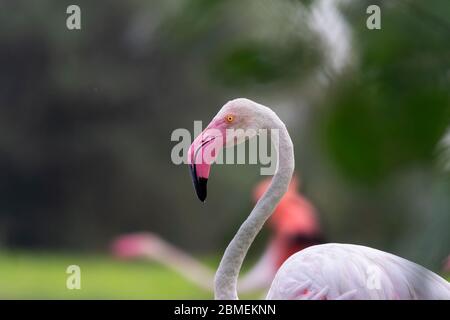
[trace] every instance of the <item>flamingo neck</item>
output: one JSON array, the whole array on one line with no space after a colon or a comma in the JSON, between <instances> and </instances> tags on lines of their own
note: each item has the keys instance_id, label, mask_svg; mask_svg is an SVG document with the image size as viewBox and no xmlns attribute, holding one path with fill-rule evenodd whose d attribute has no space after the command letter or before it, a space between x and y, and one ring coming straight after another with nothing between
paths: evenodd
<instances>
[{"instance_id":1,"label":"flamingo neck","mask_svg":"<svg viewBox=\"0 0 450 320\"><path fill-rule=\"evenodd\" d=\"M274 175L270 186L257 203L246 220L245 220L228 246L225 251L215 276L215 299L221 299L234 300L238 299L237 292L237 282L240 270L246 255L252 243L266 221L272 214L276 206L286 192L288 188L294 169L294 156L293 145L284 123L272 112L269 114L270 128L278 129L278 140L272 136L272 142L277 153L278 162L277 169Z\"/></svg>"}]
</instances>

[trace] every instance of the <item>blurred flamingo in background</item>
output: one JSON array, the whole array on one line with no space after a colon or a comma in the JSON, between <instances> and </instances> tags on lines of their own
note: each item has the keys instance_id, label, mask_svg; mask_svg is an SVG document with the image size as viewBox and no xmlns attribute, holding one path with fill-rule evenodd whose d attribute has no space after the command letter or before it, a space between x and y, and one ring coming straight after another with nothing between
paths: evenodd
<instances>
[{"instance_id":1,"label":"blurred flamingo in background","mask_svg":"<svg viewBox=\"0 0 450 320\"><path fill-rule=\"evenodd\" d=\"M256 264L239 280L239 292L246 293L265 289L269 287L277 271L284 261L293 254L309 246L323 242L321 230L315 208L298 191L298 177L293 178L287 191L276 208L268 223L271 233L269 242L265 251ZM112 248L113 254L117 257L124 259L143 258L158 262L170 268L204 289L212 291L214 274L212 270L188 254L172 245L154 233L135 233L118 237L113 243ZM254 189L253 196L255 203L262 196L271 183L271 177L259 183Z\"/></svg>"},{"instance_id":2,"label":"blurred flamingo in background","mask_svg":"<svg viewBox=\"0 0 450 320\"><path fill-rule=\"evenodd\" d=\"M112 243L112 252L115 257L128 260L129 259L143 258L158 262L177 272L203 289L208 290L212 290L212 284L213 272L206 266L181 250L172 245L154 233L146 232L136 233L120 236Z\"/></svg>"},{"instance_id":3,"label":"blurred flamingo in background","mask_svg":"<svg viewBox=\"0 0 450 320\"><path fill-rule=\"evenodd\" d=\"M417 264L392 254L364 246L332 243L309 247L296 253L284 262L276 274L267 296L267 299L450 299L450 285L445 279ZM197 196L203 202L207 197L207 184L211 165L223 146L233 146L250 138L246 133L251 132L255 135L264 130L276 130L276 138L272 140L278 156L277 169L268 188L239 229L225 250L214 279L215 299L237 299L238 276L245 257L253 241L288 189L295 166L293 144L285 125L271 109L248 99L238 98L225 104L202 133L194 141L188 151L189 168ZM228 133L234 129L233 134Z\"/></svg>"}]
</instances>

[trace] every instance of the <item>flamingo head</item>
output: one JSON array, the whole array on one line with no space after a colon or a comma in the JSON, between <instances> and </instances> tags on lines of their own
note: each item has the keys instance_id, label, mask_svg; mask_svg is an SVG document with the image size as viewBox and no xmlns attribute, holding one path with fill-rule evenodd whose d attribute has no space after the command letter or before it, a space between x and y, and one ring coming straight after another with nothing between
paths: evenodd
<instances>
[{"instance_id":1,"label":"flamingo head","mask_svg":"<svg viewBox=\"0 0 450 320\"><path fill-rule=\"evenodd\" d=\"M135 233L121 236L115 239L112 245L112 252L114 256L123 259L130 259L137 258L145 256L155 256L161 249L161 242L160 238L156 235L151 233Z\"/></svg>"},{"instance_id":2,"label":"flamingo head","mask_svg":"<svg viewBox=\"0 0 450 320\"><path fill-rule=\"evenodd\" d=\"M207 183L210 172L210 167L223 147L231 147L247 140L258 134L259 129L267 129L271 127L271 118L267 115L274 113L270 109L264 106L245 98L239 98L230 101L225 104L200 135L192 143L188 151L188 162L194 186L198 197L202 202L206 199L207 193Z\"/></svg>"}]
</instances>

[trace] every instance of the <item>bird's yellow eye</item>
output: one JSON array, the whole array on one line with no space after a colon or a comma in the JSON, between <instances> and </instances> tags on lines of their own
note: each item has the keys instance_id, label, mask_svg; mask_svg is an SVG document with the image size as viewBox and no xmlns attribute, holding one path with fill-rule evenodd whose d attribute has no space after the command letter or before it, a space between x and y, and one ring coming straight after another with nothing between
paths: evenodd
<instances>
[{"instance_id":1,"label":"bird's yellow eye","mask_svg":"<svg viewBox=\"0 0 450 320\"><path fill-rule=\"evenodd\" d=\"M234 120L234 116L232 115L228 115L226 116L226 120L228 123L232 123Z\"/></svg>"}]
</instances>

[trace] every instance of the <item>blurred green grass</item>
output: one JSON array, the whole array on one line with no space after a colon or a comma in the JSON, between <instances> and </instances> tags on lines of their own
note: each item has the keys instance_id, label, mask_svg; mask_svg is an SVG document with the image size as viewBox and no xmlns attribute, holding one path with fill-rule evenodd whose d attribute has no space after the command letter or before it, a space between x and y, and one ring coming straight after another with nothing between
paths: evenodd
<instances>
[{"instance_id":1,"label":"blurred green grass","mask_svg":"<svg viewBox=\"0 0 450 320\"><path fill-rule=\"evenodd\" d=\"M176 273L158 264L145 261L121 261L105 256L83 255L67 255L47 253L13 252L0 252L0 299L213 299L213 294L199 288L187 281ZM78 265L81 270L81 290L70 290L66 288L66 281L69 275L65 271L69 265ZM202 260L213 267L217 259L208 257ZM260 295L244 296L242 297L258 299L262 297ZM446 278L450 281L450 275Z\"/></svg>"},{"instance_id":2,"label":"blurred green grass","mask_svg":"<svg viewBox=\"0 0 450 320\"><path fill-rule=\"evenodd\" d=\"M0 299L212 299L212 294L205 291L186 281L182 277L158 264L144 261L121 261L105 256L79 255L64 255L47 253L41 254L22 252L0 252ZM69 265L78 265L81 270L81 290L70 290L66 288L66 281L69 275L65 271Z\"/></svg>"}]
</instances>

